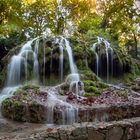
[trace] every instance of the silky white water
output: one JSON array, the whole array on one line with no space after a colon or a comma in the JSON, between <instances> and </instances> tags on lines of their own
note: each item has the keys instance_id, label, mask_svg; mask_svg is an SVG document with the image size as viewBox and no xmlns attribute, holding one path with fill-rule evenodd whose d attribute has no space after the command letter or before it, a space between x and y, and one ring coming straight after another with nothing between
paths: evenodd
<instances>
[{"instance_id":1,"label":"silky white water","mask_svg":"<svg viewBox=\"0 0 140 140\"><path fill-rule=\"evenodd\" d=\"M47 101L46 105L47 107L47 123L51 124L54 123L54 111L55 107L60 107L60 110L58 111L61 111L62 122L60 123L65 124L71 124L75 122L77 117L76 114L77 116L77 109L73 106L65 101L62 100L57 97L57 92L58 92L55 87L53 88L47 89L48 93Z\"/></svg>"},{"instance_id":2,"label":"silky white water","mask_svg":"<svg viewBox=\"0 0 140 140\"><path fill-rule=\"evenodd\" d=\"M77 76L75 77L77 77L76 81L79 81L80 79L78 72L77 67L74 62L73 54L72 49L70 45L70 43L67 39L62 36L61 36L57 38L56 39L56 43L60 44L59 45L60 55L59 60L60 58L60 76L62 80L63 78L63 65L64 61L63 63L64 59L64 53L63 55L64 52L64 48L67 52L68 58L70 70L71 75L72 74L77 74Z\"/></svg>"},{"instance_id":3,"label":"silky white water","mask_svg":"<svg viewBox=\"0 0 140 140\"><path fill-rule=\"evenodd\" d=\"M96 56L96 73L98 77L99 75L99 56L97 52L96 51L96 47L97 43L93 44L92 48Z\"/></svg>"},{"instance_id":4,"label":"silky white water","mask_svg":"<svg viewBox=\"0 0 140 140\"><path fill-rule=\"evenodd\" d=\"M99 52L97 52L97 47L99 47L104 46L105 48L106 57L107 63L106 69L107 71L107 83L109 80L110 74L109 71L110 64L111 66L111 75L113 75L113 48L111 48L110 44L107 40L103 39L105 38L97 37L97 42L92 45L92 50L94 51L96 58L96 73L98 77L99 75L99 67L100 63L99 56ZM109 52L110 50L111 61L111 65L109 62L110 62L109 57Z\"/></svg>"}]
</instances>

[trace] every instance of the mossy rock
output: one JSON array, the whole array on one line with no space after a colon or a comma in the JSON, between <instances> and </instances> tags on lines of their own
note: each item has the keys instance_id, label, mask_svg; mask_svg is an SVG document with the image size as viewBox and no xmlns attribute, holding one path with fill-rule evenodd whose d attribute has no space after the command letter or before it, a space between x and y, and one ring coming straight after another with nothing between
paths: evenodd
<instances>
[{"instance_id":1,"label":"mossy rock","mask_svg":"<svg viewBox=\"0 0 140 140\"><path fill-rule=\"evenodd\" d=\"M85 93L84 96L86 97L95 96L97 94L93 93Z\"/></svg>"},{"instance_id":2,"label":"mossy rock","mask_svg":"<svg viewBox=\"0 0 140 140\"><path fill-rule=\"evenodd\" d=\"M17 121L25 121L26 108L25 104L21 103L23 102L17 101L13 101L12 98L8 98L6 99L2 102L1 108L2 114L2 115L7 118Z\"/></svg>"},{"instance_id":3,"label":"mossy rock","mask_svg":"<svg viewBox=\"0 0 140 140\"><path fill-rule=\"evenodd\" d=\"M16 96L13 96L13 97L5 99L2 103L1 109L2 111L2 115L7 118L17 121L28 122L37 123L44 122L46 119L46 110L45 106L44 106L41 104L32 102L28 103L26 102L28 101L22 100L16 100L12 98L16 98Z\"/></svg>"},{"instance_id":4,"label":"mossy rock","mask_svg":"<svg viewBox=\"0 0 140 140\"><path fill-rule=\"evenodd\" d=\"M42 105L37 103L33 103L29 105L28 109L29 115L29 119L30 117L29 121L35 123L42 122L46 120L46 111L47 113L45 106Z\"/></svg>"},{"instance_id":5,"label":"mossy rock","mask_svg":"<svg viewBox=\"0 0 140 140\"><path fill-rule=\"evenodd\" d=\"M96 86L96 83L94 81L90 80L84 80L83 82L85 87L90 86Z\"/></svg>"},{"instance_id":6,"label":"mossy rock","mask_svg":"<svg viewBox=\"0 0 140 140\"><path fill-rule=\"evenodd\" d=\"M99 91L100 90L93 86L85 86L85 88L84 88L86 93L94 93L96 95L102 93Z\"/></svg>"},{"instance_id":7,"label":"mossy rock","mask_svg":"<svg viewBox=\"0 0 140 140\"><path fill-rule=\"evenodd\" d=\"M18 90L13 93L13 95L27 95L28 94L27 91L24 90L19 88Z\"/></svg>"},{"instance_id":8,"label":"mossy rock","mask_svg":"<svg viewBox=\"0 0 140 140\"><path fill-rule=\"evenodd\" d=\"M69 90L69 85L65 83L62 85L61 84L61 89L65 91Z\"/></svg>"},{"instance_id":9,"label":"mossy rock","mask_svg":"<svg viewBox=\"0 0 140 140\"><path fill-rule=\"evenodd\" d=\"M74 56L78 57L79 58L84 58L85 56L85 52L83 48L79 46L75 46L77 47L74 47L73 53L74 51Z\"/></svg>"},{"instance_id":10,"label":"mossy rock","mask_svg":"<svg viewBox=\"0 0 140 140\"><path fill-rule=\"evenodd\" d=\"M28 84L26 85L25 85L20 89L25 90L31 89L34 90L38 90L40 87L37 85Z\"/></svg>"},{"instance_id":11,"label":"mossy rock","mask_svg":"<svg viewBox=\"0 0 140 140\"><path fill-rule=\"evenodd\" d=\"M45 49L47 55L51 53L52 52L52 48L48 47Z\"/></svg>"},{"instance_id":12,"label":"mossy rock","mask_svg":"<svg viewBox=\"0 0 140 140\"><path fill-rule=\"evenodd\" d=\"M132 85L132 90L137 91L135 92L140 91L140 86L134 85L133 87Z\"/></svg>"},{"instance_id":13,"label":"mossy rock","mask_svg":"<svg viewBox=\"0 0 140 140\"><path fill-rule=\"evenodd\" d=\"M81 80L87 80L98 81L99 80L96 75L97 74L93 73L90 69L86 69L84 70L80 70L81 78Z\"/></svg>"},{"instance_id":14,"label":"mossy rock","mask_svg":"<svg viewBox=\"0 0 140 140\"><path fill-rule=\"evenodd\" d=\"M41 99L38 103L36 100L36 99L40 99L40 97L45 99L47 103L47 98L43 98L46 97L47 97L47 93L41 93L43 92L39 91L39 87L28 85L27 85L23 87L18 89L14 94L13 96L4 100L3 101L1 107L2 115L7 118L17 121L28 122L36 123L40 123L46 121L46 114L47 110L46 106L42 103L41 104Z\"/></svg>"},{"instance_id":15,"label":"mossy rock","mask_svg":"<svg viewBox=\"0 0 140 140\"><path fill-rule=\"evenodd\" d=\"M105 89L103 88L108 88L109 86L105 83L101 82L97 82L97 86L100 88Z\"/></svg>"},{"instance_id":16,"label":"mossy rock","mask_svg":"<svg viewBox=\"0 0 140 140\"><path fill-rule=\"evenodd\" d=\"M76 59L76 64L78 68L78 69L83 70L81 69L86 68L86 65L85 60L79 59L77 61Z\"/></svg>"}]
</instances>

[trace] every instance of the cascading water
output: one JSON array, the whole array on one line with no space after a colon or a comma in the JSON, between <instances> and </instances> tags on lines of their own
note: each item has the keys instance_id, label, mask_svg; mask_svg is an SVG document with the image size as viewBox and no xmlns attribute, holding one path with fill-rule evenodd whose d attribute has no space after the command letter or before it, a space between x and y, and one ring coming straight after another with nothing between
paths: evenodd
<instances>
[{"instance_id":1,"label":"cascading water","mask_svg":"<svg viewBox=\"0 0 140 140\"><path fill-rule=\"evenodd\" d=\"M61 46L59 46L60 52L60 67L59 65L60 69L60 75L61 79L60 77L61 83L63 79L63 58L64 60L63 55L63 47Z\"/></svg>"},{"instance_id":2,"label":"cascading water","mask_svg":"<svg viewBox=\"0 0 140 140\"><path fill-rule=\"evenodd\" d=\"M39 43L39 39L37 39L35 45L33 57L34 55L34 59L33 70L35 80L38 81L39 81L40 77L39 79L39 68L38 55Z\"/></svg>"},{"instance_id":3,"label":"cascading water","mask_svg":"<svg viewBox=\"0 0 140 140\"><path fill-rule=\"evenodd\" d=\"M8 67L8 75L7 84L8 88L10 86L15 86L20 84L21 78L21 65L23 61L24 63L24 58L23 57L14 55L12 58L10 63Z\"/></svg>"},{"instance_id":4,"label":"cascading water","mask_svg":"<svg viewBox=\"0 0 140 140\"><path fill-rule=\"evenodd\" d=\"M52 72L53 60L52 62L53 57L52 59L53 55L53 51L51 51L51 55L50 66L50 72Z\"/></svg>"},{"instance_id":5,"label":"cascading water","mask_svg":"<svg viewBox=\"0 0 140 140\"><path fill-rule=\"evenodd\" d=\"M107 83L109 80L109 75L110 77L109 70L110 65L109 60L109 49L111 53L110 52L111 60L111 72L113 76L113 50L110 46L110 43L104 39L100 37L97 37L97 42L92 45L92 49L94 52L96 56L96 73L98 77L99 75L99 64L100 66L99 62L100 63L99 59L99 55L97 51L96 52L97 47L101 46L103 42L105 49L106 54L107 66Z\"/></svg>"},{"instance_id":6,"label":"cascading water","mask_svg":"<svg viewBox=\"0 0 140 140\"><path fill-rule=\"evenodd\" d=\"M101 42L101 40L104 44L106 48L106 52L107 62L107 83L109 80L109 49L111 52L111 68L113 68L113 62L112 64L113 58L113 50L110 46L110 43L106 40L102 38L98 37L98 38L100 41L98 42ZM113 69L112 70L113 72Z\"/></svg>"},{"instance_id":7,"label":"cascading water","mask_svg":"<svg viewBox=\"0 0 140 140\"><path fill-rule=\"evenodd\" d=\"M46 66L46 55L45 57L46 53L45 44L44 46L44 55L43 59L44 63L44 66L43 75L44 73L43 78L43 82L45 85L45 80L46 78L45 73L46 69L45 64Z\"/></svg>"},{"instance_id":8,"label":"cascading water","mask_svg":"<svg viewBox=\"0 0 140 140\"><path fill-rule=\"evenodd\" d=\"M62 74L63 70L63 61L64 57L63 54L63 50L66 49L68 56L69 63L70 69L71 74L76 74L74 73L78 74L77 68L74 62L73 56L72 49L68 40L62 36L58 37L60 38L56 38L56 43L55 41L56 45L58 42L59 46L60 54L59 60L60 58L60 67L61 69L60 70ZM77 81L80 80L79 76L77 80Z\"/></svg>"},{"instance_id":9,"label":"cascading water","mask_svg":"<svg viewBox=\"0 0 140 140\"><path fill-rule=\"evenodd\" d=\"M99 75L99 56L97 52L96 51L96 47L97 43L93 44L92 48L96 56L96 73L98 77Z\"/></svg>"},{"instance_id":10,"label":"cascading water","mask_svg":"<svg viewBox=\"0 0 140 140\"><path fill-rule=\"evenodd\" d=\"M70 72L71 73L68 77L70 78L69 86L70 84L70 91L73 87L74 85L76 89L77 89L76 92L77 96L79 92L78 89L78 83L80 80L80 76L79 76L77 68L74 62L72 49L68 40L65 38L61 36L58 38L56 38L56 42L55 43L59 44L60 54L60 58L59 56L60 62L60 70L61 80L63 76L63 58L64 60L63 55L63 49L66 49L68 57L69 62ZM77 86L75 86L76 83Z\"/></svg>"},{"instance_id":11,"label":"cascading water","mask_svg":"<svg viewBox=\"0 0 140 140\"><path fill-rule=\"evenodd\" d=\"M33 41L37 39L36 37L35 39L34 39L30 41L29 41L24 45L23 46L20 51L19 54L12 56L10 63L8 65L7 77L6 86L2 91L2 95L0 97L0 102L4 99L12 95L12 94L17 88L18 87L22 84L22 82L26 81L28 78L28 56L31 52L33 55L33 65L34 63L33 73L35 73L37 74L33 76L35 77L40 74L38 72L38 66L37 53L36 49L38 48L34 47L36 48L35 51L33 51L31 45ZM24 78L23 76L23 72L25 76Z\"/></svg>"},{"instance_id":12,"label":"cascading water","mask_svg":"<svg viewBox=\"0 0 140 140\"><path fill-rule=\"evenodd\" d=\"M59 70L60 74L59 72L60 78L61 83L63 80L63 67L64 55L64 51L63 53L64 47L63 49L64 43L63 38L61 35L60 38L56 38L55 43L58 44L59 44L59 49L60 53L59 60Z\"/></svg>"},{"instance_id":13,"label":"cascading water","mask_svg":"<svg viewBox=\"0 0 140 140\"><path fill-rule=\"evenodd\" d=\"M57 97L57 90L55 90L55 86L53 89L46 90L48 91L47 106L46 104L47 108L47 123L52 124L54 120L53 117L54 119L54 111L56 107L60 109L59 111L61 112L62 122L60 123L65 124L71 124L75 122L77 118L77 109L70 104L64 101L63 101Z\"/></svg>"}]
</instances>

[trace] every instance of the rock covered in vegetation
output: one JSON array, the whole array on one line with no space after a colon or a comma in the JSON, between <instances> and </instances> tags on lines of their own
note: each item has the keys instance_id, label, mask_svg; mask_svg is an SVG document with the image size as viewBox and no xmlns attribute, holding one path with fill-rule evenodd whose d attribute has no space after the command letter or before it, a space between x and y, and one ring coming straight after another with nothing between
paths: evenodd
<instances>
[{"instance_id":1,"label":"rock covered in vegetation","mask_svg":"<svg viewBox=\"0 0 140 140\"><path fill-rule=\"evenodd\" d=\"M33 86L26 86L22 88L20 88L16 91L12 97L5 99L2 103L1 109L2 111L2 115L7 118L18 121L29 122L36 122L34 123L42 122L46 120L46 108L42 103L46 101L47 99L47 93L45 92L41 92L39 89L39 87Z\"/></svg>"},{"instance_id":2,"label":"rock covered in vegetation","mask_svg":"<svg viewBox=\"0 0 140 140\"><path fill-rule=\"evenodd\" d=\"M135 79L135 80L131 88L133 88L131 89L137 92L140 92L140 78L139 78Z\"/></svg>"}]
</instances>

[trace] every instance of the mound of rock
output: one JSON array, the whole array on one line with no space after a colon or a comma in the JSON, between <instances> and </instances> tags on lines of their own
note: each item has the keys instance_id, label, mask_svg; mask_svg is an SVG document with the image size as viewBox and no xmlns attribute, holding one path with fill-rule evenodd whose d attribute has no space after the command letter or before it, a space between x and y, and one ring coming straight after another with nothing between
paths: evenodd
<instances>
[{"instance_id":1,"label":"mound of rock","mask_svg":"<svg viewBox=\"0 0 140 140\"><path fill-rule=\"evenodd\" d=\"M5 99L2 103L1 109L2 113L3 116L10 119L18 121L29 122L36 122L34 123L44 122L46 119L47 111L45 105L46 100L47 102L47 93L39 90L39 87L31 86L26 86L22 88L20 88L16 91L12 97Z\"/></svg>"}]
</instances>

